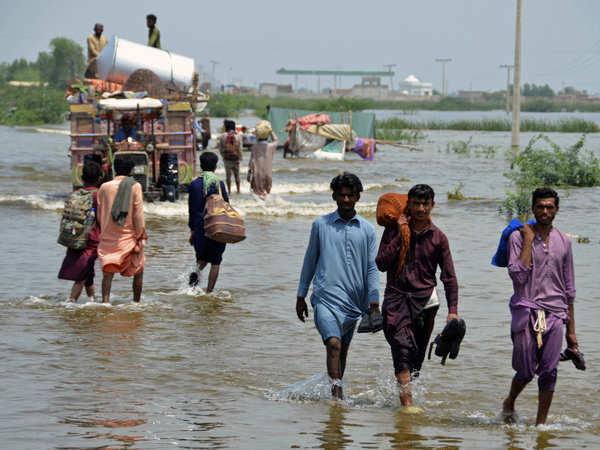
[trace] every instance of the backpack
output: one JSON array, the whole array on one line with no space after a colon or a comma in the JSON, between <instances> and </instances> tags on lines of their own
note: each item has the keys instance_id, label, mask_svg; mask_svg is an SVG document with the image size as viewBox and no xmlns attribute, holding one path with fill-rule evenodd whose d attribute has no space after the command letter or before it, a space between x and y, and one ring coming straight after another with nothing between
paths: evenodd
<instances>
[{"instance_id":1,"label":"backpack","mask_svg":"<svg viewBox=\"0 0 600 450\"><path fill-rule=\"evenodd\" d=\"M226 202L221 194L220 181L217 182L218 193L209 196L206 201L204 216L204 222L205 236L217 242L226 243L235 243L240 242L246 239L244 223L243 219L239 213L227 202Z\"/></svg>"},{"instance_id":2,"label":"backpack","mask_svg":"<svg viewBox=\"0 0 600 450\"><path fill-rule=\"evenodd\" d=\"M225 149L223 155L224 160L231 161L239 161L239 150L235 132L229 130L226 137Z\"/></svg>"},{"instance_id":3,"label":"backpack","mask_svg":"<svg viewBox=\"0 0 600 450\"><path fill-rule=\"evenodd\" d=\"M61 221L59 236L57 242L62 245L68 248L78 250L84 250L87 246L88 238L94 223L95 215L93 209L93 195L94 191L90 191L83 189L79 189L70 194L65 202L65 205Z\"/></svg>"}]
</instances>

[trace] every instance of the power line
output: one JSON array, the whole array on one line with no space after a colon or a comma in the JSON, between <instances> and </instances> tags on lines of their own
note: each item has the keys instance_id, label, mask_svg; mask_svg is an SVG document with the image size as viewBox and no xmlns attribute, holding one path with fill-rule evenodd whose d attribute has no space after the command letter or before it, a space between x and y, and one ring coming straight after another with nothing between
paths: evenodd
<instances>
[{"instance_id":1,"label":"power line","mask_svg":"<svg viewBox=\"0 0 600 450\"><path fill-rule=\"evenodd\" d=\"M573 60L565 65L547 73L537 75L550 75L556 73L554 72L559 72L566 68L567 68L590 52L593 48L600 44L600 40L591 46L591 47L578 57ZM577 64L578 65L582 63ZM559 75L561 74L556 74Z\"/></svg>"}]
</instances>

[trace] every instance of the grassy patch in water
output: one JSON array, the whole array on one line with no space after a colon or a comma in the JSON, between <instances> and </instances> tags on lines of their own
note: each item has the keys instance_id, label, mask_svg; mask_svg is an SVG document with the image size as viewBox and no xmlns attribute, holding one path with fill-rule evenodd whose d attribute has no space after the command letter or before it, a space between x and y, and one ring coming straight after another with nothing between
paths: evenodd
<instances>
[{"instance_id":1,"label":"grassy patch in water","mask_svg":"<svg viewBox=\"0 0 600 450\"><path fill-rule=\"evenodd\" d=\"M381 130L404 130L408 129L429 130L449 130L472 131L511 131L512 123L508 118L463 119L454 120L432 119L421 121L410 120L404 117L395 117L381 121L376 120L376 129ZM579 118L541 119L531 119L527 118L521 120L521 131L526 132L562 132L593 133L600 132L600 127L596 123Z\"/></svg>"},{"instance_id":2,"label":"grassy patch in water","mask_svg":"<svg viewBox=\"0 0 600 450\"><path fill-rule=\"evenodd\" d=\"M447 144L446 151L448 153L455 153L463 156L470 157L471 155L472 150L476 157L484 156L487 158L494 157L496 152L499 147L495 146L486 146L478 144L471 144L473 137L471 135L468 141L463 141L463 140L456 142L452 140Z\"/></svg>"},{"instance_id":3,"label":"grassy patch in water","mask_svg":"<svg viewBox=\"0 0 600 450\"><path fill-rule=\"evenodd\" d=\"M463 195L462 190L466 185L466 184L461 182L458 187L454 188L454 192L449 192L449 191L446 193L449 200L457 200L461 201L470 200L485 200L485 198L481 197L467 197Z\"/></svg>"}]
</instances>

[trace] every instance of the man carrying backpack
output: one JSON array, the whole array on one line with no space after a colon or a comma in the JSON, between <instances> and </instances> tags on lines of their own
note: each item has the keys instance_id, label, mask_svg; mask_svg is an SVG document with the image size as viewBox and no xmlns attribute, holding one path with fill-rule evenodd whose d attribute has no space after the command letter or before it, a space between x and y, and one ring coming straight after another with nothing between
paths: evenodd
<instances>
[{"instance_id":1,"label":"man carrying backpack","mask_svg":"<svg viewBox=\"0 0 600 450\"><path fill-rule=\"evenodd\" d=\"M97 209L97 196L98 188L96 187L101 180L102 168L95 162L90 161L85 163L83 167L82 178L84 187L75 191L67 200L68 208L76 209L86 202L89 208L89 197L92 196L92 209L88 209L87 213L81 210L80 214L87 214L86 219L93 223L87 239L87 245L80 249L73 248L69 246L58 275L59 279L74 281L68 302L76 302L81 294L85 285L86 295L93 299L95 295L94 280L95 273L94 265L98 255L98 249L100 229L98 223L90 214L94 214ZM58 242L61 242L62 235Z\"/></svg>"},{"instance_id":2,"label":"man carrying backpack","mask_svg":"<svg viewBox=\"0 0 600 450\"><path fill-rule=\"evenodd\" d=\"M100 242L98 253L103 274L102 291L103 303L109 303L112 280L116 272L126 277L133 277L133 302L139 302L141 298L143 279L143 271L146 258L143 251L147 239L143 208L143 194L141 185L130 176L135 165L133 157L129 154L115 158L113 168L116 177L111 181L105 182L101 187L98 194L98 221L101 227Z\"/></svg>"},{"instance_id":3,"label":"man carrying backpack","mask_svg":"<svg viewBox=\"0 0 600 450\"><path fill-rule=\"evenodd\" d=\"M239 171L240 163L242 160L242 138L240 134L236 134L234 121L226 120L224 121L225 133L220 136L219 143L219 150L224 162L226 173L226 182L228 192L231 192L231 173L233 172L235 179L238 194L240 194L240 180Z\"/></svg>"}]
</instances>

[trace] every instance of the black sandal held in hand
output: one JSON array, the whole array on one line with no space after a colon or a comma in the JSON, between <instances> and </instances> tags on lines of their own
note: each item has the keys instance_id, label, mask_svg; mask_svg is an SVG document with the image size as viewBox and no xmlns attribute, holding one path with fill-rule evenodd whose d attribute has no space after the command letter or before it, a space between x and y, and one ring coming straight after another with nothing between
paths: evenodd
<instances>
[{"instance_id":1,"label":"black sandal held in hand","mask_svg":"<svg viewBox=\"0 0 600 450\"><path fill-rule=\"evenodd\" d=\"M428 357L428 359L431 359L431 353L434 345L436 344L435 355L442 358L441 364L444 365L448 356L452 359L456 358L458 354L460 346L466 332L466 325L463 319L458 320L454 317L446 325L442 333L438 334L430 346Z\"/></svg>"},{"instance_id":2,"label":"black sandal held in hand","mask_svg":"<svg viewBox=\"0 0 600 450\"><path fill-rule=\"evenodd\" d=\"M574 364L577 369L585 371L586 367L584 357L583 359L584 354L577 349L575 350L571 348L567 348L560 356L560 361L572 360Z\"/></svg>"}]
</instances>

